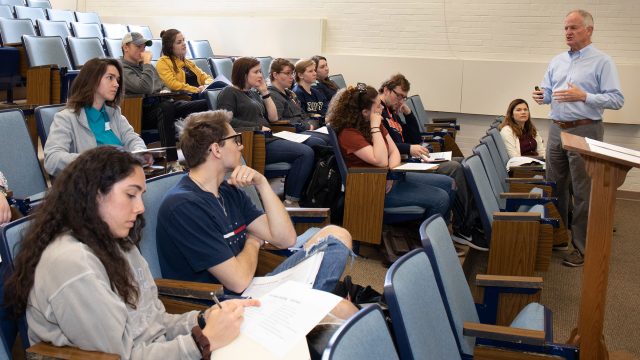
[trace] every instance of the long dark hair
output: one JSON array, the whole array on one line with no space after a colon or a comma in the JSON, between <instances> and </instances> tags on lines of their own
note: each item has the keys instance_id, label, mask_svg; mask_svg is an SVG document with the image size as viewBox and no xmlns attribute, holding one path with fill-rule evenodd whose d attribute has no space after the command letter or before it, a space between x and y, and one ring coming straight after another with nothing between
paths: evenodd
<instances>
[{"instance_id":1,"label":"long dark hair","mask_svg":"<svg viewBox=\"0 0 640 360\"><path fill-rule=\"evenodd\" d=\"M127 238L119 239L113 237L107 223L99 216L97 194L106 194L110 192L114 184L130 175L140 163L131 154L111 146L102 146L84 152L64 170L56 180L42 204L37 210L33 221L20 245L21 249L15 259L15 270L5 284L5 305L13 308L14 314L19 316L25 313L29 294L34 284L35 270L45 249L63 233L70 233L75 239L89 247L102 263L109 278L111 289L119 295L128 305L135 308L139 294L137 286L127 261L120 250L130 250L140 242L144 219L140 214Z\"/></svg>"},{"instance_id":2,"label":"long dark hair","mask_svg":"<svg viewBox=\"0 0 640 360\"><path fill-rule=\"evenodd\" d=\"M111 58L94 58L84 64L80 72L73 82L70 91L71 94L67 102L67 107L72 109L77 114L83 107L92 105L94 100L95 94L100 84L102 78L107 71L108 66L111 65L117 69L119 77L118 82L119 86L116 93L114 100L104 102L109 106L115 107L119 105L124 91L124 85L122 75L123 72L119 60Z\"/></svg>"},{"instance_id":3,"label":"long dark hair","mask_svg":"<svg viewBox=\"0 0 640 360\"><path fill-rule=\"evenodd\" d=\"M523 127L513 119L513 112L516 106L524 103L527 107L529 109L528 103L523 99L514 99L509 105L502 124L500 124L499 129L501 129L506 126L510 126L515 135L519 138L529 135L534 138L535 138L537 134L537 130L530 118L530 113L529 117Z\"/></svg>"},{"instance_id":4,"label":"long dark hair","mask_svg":"<svg viewBox=\"0 0 640 360\"><path fill-rule=\"evenodd\" d=\"M169 57L173 65L174 72L177 73L179 70L177 66L175 61L176 57L173 51L173 45L177 36L177 35L181 33L178 29L169 29L161 31L160 36L162 40L162 54Z\"/></svg>"},{"instance_id":5,"label":"long dark hair","mask_svg":"<svg viewBox=\"0 0 640 360\"><path fill-rule=\"evenodd\" d=\"M362 110L370 109L379 93L373 87L358 83L358 87L348 86L347 88L339 90L330 104L327 114L326 122L329 123L338 135L346 128L356 128L370 143L372 140L370 122L362 114Z\"/></svg>"},{"instance_id":6,"label":"long dark hair","mask_svg":"<svg viewBox=\"0 0 640 360\"><path fill-rule=\"evenodd\" d=\"M317 78L317 81L323 84L333 90L338 90L338 86L334 82L330 80L328 76L327 77L323 79ZM318 70L318 68L320 60L322 60L327 61L326 57L319 55L315 55L310 59L314 61L316 65L315 69Z\"/></svg>"}]
</instances>

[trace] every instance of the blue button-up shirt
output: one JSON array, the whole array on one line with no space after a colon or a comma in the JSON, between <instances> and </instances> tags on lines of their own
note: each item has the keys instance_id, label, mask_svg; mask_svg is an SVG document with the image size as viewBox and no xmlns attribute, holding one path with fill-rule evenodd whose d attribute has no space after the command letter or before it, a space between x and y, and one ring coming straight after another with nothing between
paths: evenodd
<instances>
[{"instance_id":1,"label":"blue button-up shirt","mask_svg":"<svg viewBox=\"0 0 640 360\"><path fill-rule=\"evenodd\" d=\"M551 104L550 119L562 121L571 121L581 119L601 120L605 109L619 109L625 104L616 67L612 59L591 44L578 51L570 51L558 55L551 61L543 81L540 86L544 91L544 103ZM585 101L567 102L560 103L552 99L553 91L569 89L568 82L588 93Z\"/></svg>"}]
</instances>

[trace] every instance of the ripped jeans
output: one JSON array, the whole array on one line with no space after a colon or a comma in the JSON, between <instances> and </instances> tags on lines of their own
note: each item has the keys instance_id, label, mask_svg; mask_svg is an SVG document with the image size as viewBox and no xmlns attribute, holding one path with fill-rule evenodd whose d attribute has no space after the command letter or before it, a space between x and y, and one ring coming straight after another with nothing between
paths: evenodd
<instances>
[{"instance_id":1,"label":"ripped jeans","mask_svg":"<svg viewBox=\"0 0 640 360\"><path fill-rule=\"evenodd\" d=\"M303 246L311 237L315 232L312 231L310 235L306 233L299 236L294 249L299 249L292 255L287 258L270 273L266 276L277 274L293 267L308 257L319 251L324 251L324 256L314 283L312 288L329 292L333 291L337 283L345 270L346 264L350 256L353 256L353 252L348 248L338 239L331 235L321 239L307 250L304 250Z\"/></svg>"}]
</instances>

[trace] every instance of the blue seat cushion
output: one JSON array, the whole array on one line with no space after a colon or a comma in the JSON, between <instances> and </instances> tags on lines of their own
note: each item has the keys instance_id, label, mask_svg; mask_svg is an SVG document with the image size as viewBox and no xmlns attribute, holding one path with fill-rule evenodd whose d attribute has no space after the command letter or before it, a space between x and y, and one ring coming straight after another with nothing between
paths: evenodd
<instances>
[{"instance_id":1,"label":"blue seat cushion","mask_svg":"<svg viewBox=\"0 0 640 360\"><path fill-rule=\"evenodd\" d=\"M417 206L404 206L402 207L384 208L384 213L389 214L420 214L424 213L425 209L421 207Z\"/></svg>"},{"instance_id":2,"label":"blue seat cushion","mask_svg":"<svg viewBox=\"0 0 640 360\"><path fill-rule=\"evenodd\" d=\"M544 306L538 303L531 303L524 307L512 322L509 327L516 328L520 328L524 329L544 331Z\"/></svg>"},{"instance_id":3,"label":"blue seat cushion","mask_svg":"<svg viewBox=\"0 0 640 360\"><path fill-rule=\"evenodd\" d=\"M281 162L277 163L269 164L265 165L265 171L286 171L290 170L291 166L289 163Z\"/></svg>"}]
</instances>

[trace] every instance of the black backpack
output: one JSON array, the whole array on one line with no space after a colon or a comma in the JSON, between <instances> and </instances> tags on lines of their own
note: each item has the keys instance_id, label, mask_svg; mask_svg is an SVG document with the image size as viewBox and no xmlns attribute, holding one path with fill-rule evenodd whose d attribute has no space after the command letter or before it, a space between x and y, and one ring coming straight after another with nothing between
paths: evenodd
<instances>
[{"instance_id":1,"label":"black backpack","mask_svg":"<svg viewBox=\"0 0 640 360\"><path fill-rule=\"evenodd\" d=\"M331 222L335 224L341 223L343 206L342 180L334 154L331 146L314 146L315 158L316 158L315 169L308 183L299 205L305 207L319 208L324 207L331 209Z\"/></svg>"}]
</instances>

